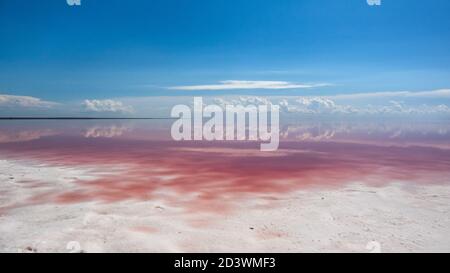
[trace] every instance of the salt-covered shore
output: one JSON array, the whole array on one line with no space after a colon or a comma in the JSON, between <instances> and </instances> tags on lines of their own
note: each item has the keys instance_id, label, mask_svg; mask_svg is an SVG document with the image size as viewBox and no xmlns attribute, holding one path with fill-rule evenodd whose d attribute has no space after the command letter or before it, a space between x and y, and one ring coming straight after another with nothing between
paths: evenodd
<instances>
[{"instance_id":1,"label":"salt-covered shore","mask_svg":"<svg viewBox=\"0 0 450 273\"><path fill-rule=\"evenodd\" d=\"M87 180L95 178L89 169L80 169L30 164L24 161L0 160L0 252L214 252L377 252L450 252L450 185L433 185L392 183L379 187L373 187L357 182L347 184L342 187L330 189L311 189L293 192L280 198L268 199L247 199L235 205L236 209L230 214L216 214L208 212L184 213L181 208L159 200L138 201L134 200L107 203L93 202L67 204L30 202L24 206L22 200L33 200L47 189L60 190L77 186L74 182L79 179Z\"/></svg>"}]
</instances>

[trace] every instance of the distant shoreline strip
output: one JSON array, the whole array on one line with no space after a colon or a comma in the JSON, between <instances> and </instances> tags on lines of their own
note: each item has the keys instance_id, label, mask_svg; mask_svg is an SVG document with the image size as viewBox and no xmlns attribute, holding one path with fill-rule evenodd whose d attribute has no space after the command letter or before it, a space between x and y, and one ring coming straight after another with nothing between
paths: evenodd
<instances>
[{"instance_id":1,"label":"distant shoreline strip","mask_svg":"<svg viewBox=\"0 0 450 273\"><path fill-rule=\"evenodd\" d=\"M0 120L170 120L175 118L158 117L156 118L118 118L98 117L0 117Z\"/></svg>"}]
</instances>

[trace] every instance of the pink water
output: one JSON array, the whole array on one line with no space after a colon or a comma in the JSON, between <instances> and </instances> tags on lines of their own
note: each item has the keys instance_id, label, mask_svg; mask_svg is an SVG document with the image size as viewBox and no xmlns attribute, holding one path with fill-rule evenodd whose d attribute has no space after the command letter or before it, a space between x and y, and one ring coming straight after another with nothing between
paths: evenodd
<instances>
[{"instance_id":1,"label":"pink water","mask_svg":"<svg viewBox=\"0 0 450 273\"><path fill-rule=\"evenodd\" d=\"M365 183L376 186L399 182L406 183L437 184L450 183L450 126L445 123L420 123L409 125L402 122L393 123L355 122L338 123L322 122L303 124L287 124L282 127L280 149L275 152L259 152L259 142L208 142L204 141L175 142L170 139L170 121L5 121L0 124L0 159L17 160L28 164L88 169L98 178L94 179L76 178L72 185L64 190L58 189L48 180L25 181L30 188L31 196L11 203L15 205L3 206L5 211L16 206L30 206L49 203L62 204L71 204L83 202L110 202L159 200L188 212L202 211L216 213L230 211L242 200L257 198L270 200L280 198L295 191L321 188L328 189L343 187L351 183ZM33 190L38 187L39 191L35 195Z\"/></svg>"}]
</instances>

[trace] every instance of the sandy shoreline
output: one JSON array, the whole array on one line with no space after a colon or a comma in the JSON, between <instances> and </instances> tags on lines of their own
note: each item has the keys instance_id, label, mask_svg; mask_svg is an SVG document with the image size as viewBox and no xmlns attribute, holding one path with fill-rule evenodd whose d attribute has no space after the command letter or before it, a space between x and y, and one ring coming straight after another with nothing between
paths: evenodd
<instances>
[{"instance_id":1,"label":"sandy shoreline","mask_svg":"<svg viewBox=\"0 0 450 273\"><path fill-rule=\"evenodd\" d=\"M0 252L68 252L72 250L87 252L368 252L372 251L391 252L450 252L450 185L406 185L402 183L393 183L380 187L368 186L357 182L349 183L342 187L330 189L311 189L293 192L278 198L261 198L247 199L233 205L237 208L228 213L218 214L207 212L187 213L172 203L165 203L161 200L110 202L112 203L91 202L68 204L53 203L16 205L39 194L45 194L45 188L62 189L74 187L76 179L90 180L94 178L88 169L80 169L32 165L22 161L0 160Z\"/></svg>"}]
</instances>

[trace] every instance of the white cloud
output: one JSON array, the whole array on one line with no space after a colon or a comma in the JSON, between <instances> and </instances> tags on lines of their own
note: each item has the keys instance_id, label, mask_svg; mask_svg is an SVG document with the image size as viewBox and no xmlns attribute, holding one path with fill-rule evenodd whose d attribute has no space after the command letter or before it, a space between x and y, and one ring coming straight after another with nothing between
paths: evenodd
<instances>
[{"instance_id":1,"label":"white cloud","mask_svg":"<svg viewBox=\"0 0 450 273\"><path fill-rule=\"evenodd\" d=\"M225 81L221 81L219 84L203 85L181 86L168 87L169 89L178 90L222 90L245 89L299 89L329 86L329 84L299 84L282 81L246 81L229 80Z\"/></svg>"},{"instance_id":2,"label":"white cloud","mask_svg":"<svg viewBox=\"0 0 450 273\"><path fill-rule=\"evenodd\" d=\"M325 113L332 112L336 110L338 106L336 104L333 100L327 98L317 97L302 97L295 100L294 103L293 108L290 110L295 112L314 113Z\"/></svg>"},{"instance_id":3,"label":"white cloud","mask_svg":"<svg viewBox=\"0 0 450 273\"><path fill-rule=\"evenodd\" d=\"M133 107L125 105L122 102L108 99L106 100L85 100L83 104L85 108L87 111L96 112L101 112L120 113L130 113L134 112L134 111Z\"/></svg>"},{"instance_id":4,"label":"white cloud","mask_svg":"<svg viewBox=\"0 0 450 273\"><path fill-rule=\"evenodd\" d=\"M422 91L417 92L407 91L381 92L361 93L335 95L330 97L336 98L343 99L358 99L375 98L398 97L416 97L439 98L450 98L450 89L438 89L440 90Z\"/></svg>"},{"instance_id":5,"label":"white cloud","mask_svg":"<svg viewBox=\"0 0 450 273\"><path fill-rule=\"evenodd\" d=\"M333 99L329 97L319 97L315 96L301 97L268 97L246 96L248 97L228 98L216 98L213 102L223 107L226 105L262 105L279 104L282 112L292 114L296 113L301 114L313 114L317 115L326 114L353 114L366 115L389 114L397 115L414 114L424 115L437 114L450 114L450 107L444 104L432 105L428 105L424 104L420 105L415 104L409 105L401 101L393 100L388 101L381 105L372 105L368 104L360 106L351 105L337 102Z\"/></svg>"},{"instance_id":6,"label":"white cloud","mask_svg":"<svg viewBox=\"0 0 450 273\"><path fill-rule=\"evenodd\" d=\"M235 105L250 105L248 104L257 105L268 105L275 104L280 105L281 111L288 113L320 114L331 113L349 113L355 111L349 106L344 106L336 104L333 100L325 97L282 97L284 98L276 97L267 97L269 98L254 96L243 96L235 99L230 99L218 98L214 100L215 103L223 107L228 104Z\"/></svg>"},{"instance_id":7,"label":"white cloud","mask_svg":"<svg viewBox=\"0 0 450 273\"><path fill-rule=\"evenodd\" d=\"M0 106L2 107L17 108L15 107L32 108L50 108L59 104L53 102L45 101L38 98L27 96L26 96L4 95L0 94Z\"/></svg>"}]
</instances>

